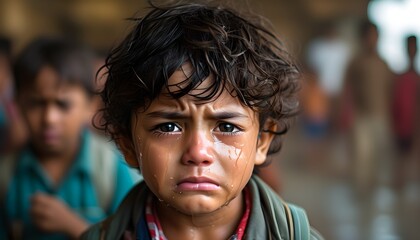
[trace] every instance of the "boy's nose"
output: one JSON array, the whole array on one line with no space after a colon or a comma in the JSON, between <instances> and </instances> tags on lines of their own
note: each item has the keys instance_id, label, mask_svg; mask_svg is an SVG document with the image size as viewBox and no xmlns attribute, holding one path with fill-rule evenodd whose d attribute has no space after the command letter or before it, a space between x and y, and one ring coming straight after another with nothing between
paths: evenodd
<instances>
[{"instance_id":1,"label":"boy's nose","mask_svg":"<svg viewBox=\"0 0 420 240\"><path fill-rule=\"evenodd\" d=\"M186 165L190 165L205 166L212 164L214 161L214 157L212 149L213 143L210 136L203 131L195 131L190 137L182 157L182 163Z\"/></svg>"},{"instance_id":2,"label":"boy's nose","mask_svg":"<svg viewBox=\"0 0 420 240\"><path fill-rule=\"evenodd\" d=\"M47 106L44 111L44 115L43 117L44 123L48 125L57 122L60 118L60 111L56 108L52 106Z\"/></svg>"}]
</instances>

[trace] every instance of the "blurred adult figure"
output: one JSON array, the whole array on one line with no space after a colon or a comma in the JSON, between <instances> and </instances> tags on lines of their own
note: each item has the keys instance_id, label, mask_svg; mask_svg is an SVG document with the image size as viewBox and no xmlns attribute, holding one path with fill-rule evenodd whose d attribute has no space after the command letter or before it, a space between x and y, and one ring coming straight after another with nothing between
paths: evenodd
<instances>
[{"instance_id":1,"label":"blurred adult figure","mask_svg":"<svg viewBox=\"0 0 420 240\"><path fill-rule=\"evenodd\" d=\"M347 42L339 36L335 24L329 22L322 27L319 35L312 41L309 44L307 52L307 64L313 76L316 76L320 89L325 95L328 102L328 106L326 114L327 114L327 125L325 130L334 130L337 119L336 113L337 111L337 100L339 97L342 90L344 80L344 76L346 68L350 59L350 48Z\"/></svg>"},{"instance_id":2,"label":"blurred adult figure","mask_svg":"<svg viewBox=\"0 0 420 240\"><path fill-rule=\"evenodd\" d=\"M346 90L349 94L349 98L353 107L354 120L352 128L353 136L352 143L354 156L356 183L364 190L369 190L377 181L379 176L376 175L378 167L382 167L388 164L392 153L392 149L390 124L391 92L393 75L388 66L380 56L377 51L377 43L379 35L378 30L376 25L366 19L360 26L360 44L361 48L359 54L351 61L347 70L346 83Z\"/></svg>"},{"instance_id":3,"label":"blurred adult figure","mask_svg":"<svg viewBox=\"0 0 420 240\"><path fill-rule=\"evenodd\" d=\"M38 39L31 43L18 57L14 67L17 101L30 133L28 145L18 152L4 157L0 162L0 239L64 239L77 238L90 224L101 220L114 211L133 184L128 167L123 163L122 156L109 141L94 134L87 129L91 119L92 103L94 90L92 58L87 48L67 40L55 39Z\"/></svg>"},{"instance_id":4,"label":"blurred adult figure","mask_svg":"<svg viewBox=\"0 0 420 240\"><path fill-rule=\"evenodd\" d=\"M319 79L316 73L309 68L307 68L307 72L303 75L304 79L300 99L302 112L300 116L304 138L302 143L306 146L302 149L309 164L313 167L320 164L326 157L326 147L332 147L327 145L327 138L329 125L330 121L329 110L330 103L327 95L324 89L320 86Z\"/></svg>"},{"instance_id":5,"label":"blurred adult figure","mask_svg":"<svg viewBox=\"0 0 420 240\"><path fill-rule=\"evenodd\" d=\"M416 71L414 66L417 53L417 37L413 35L406 37L406 46L409 65L407 71L402 74L397 76L395 80L393 100L392 108L393 112L393 128L399 155L397 166L396 180L397 186L401 184L405 173L404 169L407 165L406 162L412 158L414 153L413 145L419 133L419 128L418 124L420 119L419 113L420 109L419 92L420 94L420 76Z\"/></svg>"}]
</instances>

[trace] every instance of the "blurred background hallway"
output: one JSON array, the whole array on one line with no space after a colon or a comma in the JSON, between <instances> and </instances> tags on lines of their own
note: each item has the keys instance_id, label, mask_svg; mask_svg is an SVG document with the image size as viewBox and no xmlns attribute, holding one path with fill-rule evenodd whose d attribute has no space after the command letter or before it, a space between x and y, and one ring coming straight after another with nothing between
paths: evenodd
<instances>
[{"instance_id":1,"label":"blurred background hallway","mask_svg":"<svg viewBox=\"0 0 420 240\"><path fill-rule=\"evenodd\" d=\"M396 185L393 171L395 162L383 162L375 167L377 177L373 183L360 186L356 183L354 169L343 139L336 137L324 142L327 146L317 160L303 156L307 147L298 132L294 131L290 133L280 157L282 160L278 165L283 184L282 196L287 200L305 206L312 222L317 229L324 234L325 239L367 239L377 240L398 239L420 239L420 232L417 225L420 219L420 167L418 162L411 162L407 169L403 184Z\"/></svg>"}]
</instances>

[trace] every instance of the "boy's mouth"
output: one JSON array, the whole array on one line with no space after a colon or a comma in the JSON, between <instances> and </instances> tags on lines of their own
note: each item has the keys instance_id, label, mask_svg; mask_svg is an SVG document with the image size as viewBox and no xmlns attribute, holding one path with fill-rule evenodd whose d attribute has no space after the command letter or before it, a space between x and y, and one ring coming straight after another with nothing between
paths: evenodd
<instances>
[{"instance_id":1,"label":"boy's mouth","mask_svg":"<svg viewBox=\"0 0 420 240\"><path fill-rule=\"evenodd\" d=\"M181 192L186 191L211 191L220 189L220 185L215 181L209 178L205 177L189 177L184 179L177 183L176 188L176 190Z\"/></svg>"},{"instance_id":2,"label":"boy's mouth","mask_svg":"<svg viewBox=\"0 0 420 240\"><path fill-rule=\"evenodd\" d=\"M46 130L41 133L42 142L43 141L48 144L52 144L56 143L59 139L59 135L58 131L50 130Z\"/></svg>"}]
</instances>

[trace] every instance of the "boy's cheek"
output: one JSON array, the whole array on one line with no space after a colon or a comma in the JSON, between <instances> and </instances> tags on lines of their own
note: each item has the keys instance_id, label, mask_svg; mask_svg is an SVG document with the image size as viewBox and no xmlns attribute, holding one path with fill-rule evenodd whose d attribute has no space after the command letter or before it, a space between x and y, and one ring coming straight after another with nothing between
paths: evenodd
<instances>
[{"instance_id":1,"label":"boy's cheek","mask_svg":"<svg viewBox=\"0 0 420 240\"><path fill-rule=\"evenodd\" d=\"M116 142L119 149L124 156L125 159L128 164L133 167L138 167L139 165L136 152L135 147L131 141L125 137L121 136L121 137L116 138Z\"/></svg>"}]
</instances>

